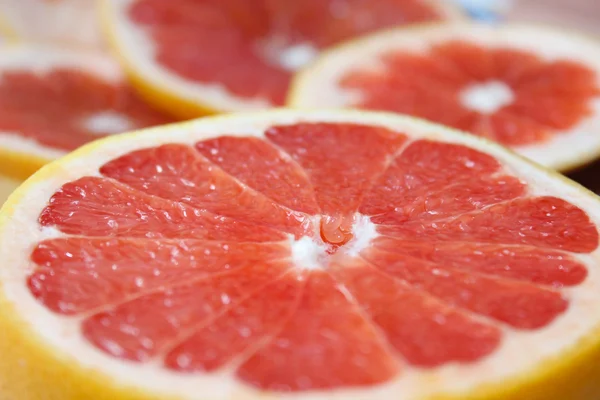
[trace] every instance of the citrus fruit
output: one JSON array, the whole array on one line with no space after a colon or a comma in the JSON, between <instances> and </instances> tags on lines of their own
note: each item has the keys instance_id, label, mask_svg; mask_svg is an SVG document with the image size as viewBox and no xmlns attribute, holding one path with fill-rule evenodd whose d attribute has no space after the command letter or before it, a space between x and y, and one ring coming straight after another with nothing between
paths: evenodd
<instances>
[{"instance_id":1,"label":"citrus fruit","mask_svg":"<svg viewBox=\"0 0 600 400\"><path fill-rule=\"evenodd\" d=\"M0 30L9 38L16 40L61 44L75 47L95 49L101 49L105 48L103 37L99 28L99 20L95 0L0 0Z\"/></svg>"},{"instance_id":2,"label":"citrus fruit","mask_svg":"<svg viewBox=\"0 0 600 400\"><path fill-rule=\"evenodd\" d=\"M190 117L217 112L263 108L282 104L293 72L310 60L323 48L347 38L385 27L412 22L462 18L460 11L448 1L400 0L215 0L202 1L180 0L103 0L104 22L112 44L128 71L133 82L149 101L180 116Z\"/></svg>"},{"instance_id":3,"label":"citrus fruit","mask_svg":"<svg viewBox=\"0 0 600 400\"><path fill-rule=\"evenodd\" d=\"M419 120L378 113L272 111L263 113L215 117L107 138L84 147L40 170L13 194L0 213L0 330L0 386L10 399L382 399L591 399L598 395L600 366L600 278L598 240L600 200L584 189L491 143Z\"/></svg>"},{"instance_id":4,"label":"citrus fruit","mask_svg":"<svg viewBox=\"0 0 600 400\"><path fill-rule=\"evenodd\" d=\"M59 157L81 145L105 135L167 122L172 120L148 107L134 92L124 79L120 67L111 58L99 53L67 50L55 47L28 45L16 45L0 48L0 173L20 178L24 178L52 159Z\"/></svg>"},{"instance_id":5,"label":"citrus fruit","mask_svg":"<svg viewBox=\"0 0 600 400\"><path fill-rule=\"evenodd\" d=\"M350 107L406 113L447 125L495 140L548 167L564 170L586 163L600 154L600 135L596 134L600 123L600 46L594 40L558 30L520 25L439 24L404 30L393 30L348 43L330 51L299 75L291 92L289 103L297 107Z\"/></svg>"}]
</instances>

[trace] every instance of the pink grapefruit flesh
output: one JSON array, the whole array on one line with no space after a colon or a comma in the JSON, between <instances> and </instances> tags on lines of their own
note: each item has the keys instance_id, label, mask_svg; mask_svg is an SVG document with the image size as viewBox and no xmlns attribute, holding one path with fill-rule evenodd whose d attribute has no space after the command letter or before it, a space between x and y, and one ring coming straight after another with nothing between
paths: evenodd
<instances>
[{"instance_id":1,"label":"pink grapefruit flesh","mask_svg":"<svg viewBox=\"0 0 600 400\"><path fill-rule=\"evenodd\" d=\"M97 177L86 176L64 185L52 197L38 220L42 227L69 235L40 241L30 255L34 267L28 278L29 291L52 313L81 318L81 330L88 343L114 357L138 363L158 362L166 369L189 375L233 369L240 382L267 391L290 392L359 387L385 383L415 367L426 370L454 364L472 365L499 350L509 329L528 333L548 326L568 310L571 302L563 290L580 286L590 272L578 258L598 248L598 230L583 210L558 197L534 195L526 182L515 177L495 157L463 145L419 139L385 128L354 123L305 123L272 126L256 137L224 135L190 144L167 144L134 151L103 164Z\"/></svg>"},{"instance_id":2,"label":"pink grapefruit flesh","mask_svg":"<svg viewBox=\"0 0 600 400\"><path fill-rule=\"evenodd\" d=\"M595 71L578 62L567 59L545 60L531 52L506 47L488 48L462 39L434 45L424 53L401 50L391 50L381 55L382 68L376 70L370 69L350 68L340 81L341 87L360 94L360 99L352 105L364 109L391 111L413 115L489 138L509 146L524 146L544 143L562 132L568 132L594 113L593 102L600 94L599 79ZM466 98L484 90L500 92L494 105L472 107Z\"/></svg>"},{"instance_id":3,"label":"pink grapefruit flesh","mask_svg":"<svg viewBox=\"0 0 600 400\"><path fill-rule=\"evenodd\" d=\"M172 0L167 2L160 0L132 0L125 17L146 35L154 47L155 61L170 72L190 82L220 86L233 96L245 99L260 98L274 105L283 104L292 72L311 59L319 50L346 39L379 29L401 24L446 19L439 8L422 0L312 0L308 1L238 0L212 0L206 1Z\"/></svg>"}]
</instances>

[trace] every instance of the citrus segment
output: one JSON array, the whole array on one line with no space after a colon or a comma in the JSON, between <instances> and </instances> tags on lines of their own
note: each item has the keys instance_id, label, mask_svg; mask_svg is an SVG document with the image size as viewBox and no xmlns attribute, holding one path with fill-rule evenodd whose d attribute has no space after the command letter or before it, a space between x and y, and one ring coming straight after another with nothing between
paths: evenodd
<instances>
[{"instance_id":1,"label":"citrus segment","mask_svg":"<svg viewBox=\"0 0 600 400\"><path fill-rule=\"evenodd\" d=\"M525 185L514 177L502 174L500 163L491 157L463 146L422 140L409 144L399 157L395 158L366 194L359 210L363 214L372 216L372 221L386 225L402 224L411 220L437 220L485 207L489 205L516 198L524 194Z\"/></svg>"},{"instance_id":2,"label":"citrus segment","mask_svg":"<svg viewBox=\"0 0 600 400\"><path fill-rule=\"evenodd\" d=\"M63 232L73 235L162 238L203 238L211 240L222 240L233 239L245 241L266 241L281 240L285 238L283 232L232 219L201 209L197 209L181 203L153 196L108 179L95 177L86 177L64 185L50 200L49 205L42 213L39 220L41 226L59 229Z\"/></svg>"},{"instance_id":3,"label":"citrus segment","mask_svg":"<svg viewBox=\"0 0 600 400\"><path fill-rule=\"evenodd\" d=\"M587 275L587 270L575 259L567 253L521 245L503 245L456 241L444 242L420 242L413 239L408 240L382 236L373 241L374 246L383 250L395 252L399 249L401 254L436 264L459 269L470 270L488 275L503 277L556 287L571 286L582 283Z\"/></svg>"},{"instance_id":4,"label":"citrus segment","mask_svg":"<svg viewBox=\"0 0 600 400\"><path fill-rule=\"evenodd\" d=\"M314 195L314 191L304 170L285 153L278 149L271 143L256 138L238 137L220 137L203 141L196 144L196 149L208 159L239 181L270 198L277 203L296 211L311 214L318 212L319 208Z\"/></svg>"},{"instance_id":5,"label":"citrus segment","mask_svg":"<svg viewBox=\"0 0 600 400\"><path fill-rule=\"evenodd\" d=\"M89 312L98 308L124 301L142 288L146 291L156 290L165 285L170 286L206 278L210 275L250 265L258 260L284 258L288 255L288 247L278 244L263 244L228 242L216 242L196 240L164 240L137 238L119 239L115 238L73 239L52 239L41 242L33 251L31 258L40 268L29 278L29 286L34 293L39 293L40 298L50 309L67 314ZM66 292L64 286L68 281L77 282L78 291ZM158 260L166 258L171 261L167 264ZM88 265L88 271L80 270L83 265Z\"/></svg>"},{"instance_id":6,"label":"citrus segment","mask_svg":"<svg viewBox=\"0 0 600 400\"><path fill-rule=\"evenodd\" d=\"M140 361L145 361L164 352L169 352L170 347L177 345L188 335L194 333L226 310L234 307L245 298L262 289L285 271L286 263L280 265L260 262L244 268L227 271L200 279L192 279L179 285L172 285L166 289L145 292L140 296L110 306L86 319L82 324L83 333L88 340L106 352L116 357Z\"/></svg>"},{"instance_id":7,"label":"citrus segment","mask_svg":"<svg viewBox=\"0 0 600 400\"><path fill-rule=\"evenodd\" d=\"M119 67L109 58L102 54L54 48L20 45L6 48L1 51L0 74L2 78L0 84L0 152L7 155L8 161L15 158L28 166L27 172L86 143L107 135L148 126L162 124L172 120L168 117L150 108L136 96L130 86L124 82ZM1 167L5 174L19 173L8 164Z\"/></svg>"},{"instance_id":8,"label":"citrus segment","mask_svg":"<svg viewBox=\"0 0 600 400\"><path fill-rule=\"evenodd\" d=\"M332 389L347 386L361 386L378 384L390 379L398 372L397 362L389 352L377 330L362 314L360 308L349 302L343 292L338 289L336 281L327 275L316 273L308 278L304 288L304 293L294 314L290 317L276 337L250 357L238 370L238 377L254 386L271 391L298 391Z\"/></svg>"},{"instance_id":9,"label":"citrus segment","mask_svg":"<svg viewBox=\"0 0 600 400\"><path fill-rule=\"evenodd\" d=\"M535 197L515 200L491 205L482 210L467 213L450 218L426 222L416 221L412 223L381 225L379 231L384 234L394 237L407 238L419 237L423 240L449 241L458 240L500 244L531 245L544 248L561 249L577 253L586 253L598 248L598 230L583 211L560 199L553 197Z\"/></svg>"},{"instance_id":10,"label":"citrus segment","mask_svg":"<svg viewBox=\"0 0 600 400\"><path fill-rule=\"evenodd\" d=\"M383 272L364 261L359 261L354 268L344 268L334 269L334 274L353 295L356 300L369 312L372 320L383 333L385 338L408 363L420 367L431 368L453 362L470 363L485 357L497 348L501 340L501 332L497 327L478 321L462 310L449 306L424 292L414 289L411 284L401 279L392 279Z\"/></svg>"},{"instance_id":11,"label":"citrus segment","mask_svg":"<svg viewBox=\"0 0 600 400\"><path fill-rule=\"evenodd\" d=\"M420 400L442 395L450 398L522 398L528 390L538 390L542 399L567 398L586 382L554 390L554 378L572 368L592 368L594 361L577 343L597 337L600 277L598 267L600 204L593 196L490 143L437 126L392 115L345 112L308 113L283 111L246 116L227 116L115 137L87 146L37 173L4 207L0 221L0 254L8 261L2 270L2 313L19 317L0 318L0 324L45 345L31 357L45 357L104 378L106 398L135 398L125 386L158 396L186 399L288 397L315 399L328 397ZM91 394L87 385L73 382L74 393L53 385L50 399L80 398ZM37 397L34 385L20 391L9 379L2 386L24 399ZM0 379L18 370L19 356ZM556 359L567 360L552 370L546 366ZM503 396L505 388L515 391L512 397Z\"/></svg>"},{"instance_id":12,"label":"citrus segment","mask_svg":"<svg viewBox=\"0 0 600 400\"><path fill-rule=\"evenodd\" d=\"M535 287L529 284L513 282L504 278L483 276L474 271L458 271L445 267L421 261L410 257L400 258L397 253L374 251L364 256L366 260L393 277L418 287L447 303L505 323L519 329L533 329L545 326L565 310L568 302L557 292L550 289ZM515 314L514 309L519 309L519 313Z\"/></svg>"},{"instance_id":13,"label":"citrus segment","mask_svg":"<svg viewBox=\"0 0 600 400\"><path fill-rule=\"evenodd\" d=\"M291 105L306 107L351 107L405 113L434 121L497 141L549 166L562 167L579 162L583 152L586 159L594 157L600 147L600 140L593 132L598 124L597 110L600 97L600 46L592 40L561 32L532 27L506 26L455 25L445 24L383 33L349 43L329 52L300 75L290 97ZM581 143L570 151L564 151L565 143Z\"/></svg>"},{"instance_id":14,"label":"citrus segment","mask_svg":"<svg viewBox=\"0 0 600 400\"><path fill-rule=\"evenodd\" d=\"M137 83L144 87L148 100L174 112L195 113L210 111L226 111L270 106L283 104L292 73L316 56L320 50L342 40L387 27L417 22L461 18L460 12L450 3L439 1L414 0L338 1L306 1L302 2L261 0L245 1L234 0L197 2L184 0L166 2L158 0L105 0L105 23L115 46ZM167 98L175 99L187 106L185 110L170 103ZM203 49L199 53L188 49Z\"/></svg>"},{"instance_id":15,"label":"citrus segment","mask_svg":"<svg viewBox=\"0 0 600 400\"><path fill-rule=\"evenodd\" d=\"M263 287L244 301L213 318L210 322L189 333L169 354L165 360L165 365L172 369L188 373L215 372L225 366L240 363L265 341L277 334L286 320L294 313L298 306L304 287L300 285L289 275L285 275ZM261 315L261 319L254 316L257 312Z\"/></svg>"},{"instance_id":16,"label":"citrus segment","mask_svg":"<svg viewBox=\"0 0 600 400\"><path fill-rule=\"evenodd\" d=\"M210 162L189 146L169 145L158 148L139 151L120 158L104 166L100 171L106 176L117 180L134 188L156 196L188 204L194 207L257 224L270 226L301 236L307 228L298 225L298 220L306 219L306 215L275 203L265 195L246 186Z\"/></svg>"}]
</instances>

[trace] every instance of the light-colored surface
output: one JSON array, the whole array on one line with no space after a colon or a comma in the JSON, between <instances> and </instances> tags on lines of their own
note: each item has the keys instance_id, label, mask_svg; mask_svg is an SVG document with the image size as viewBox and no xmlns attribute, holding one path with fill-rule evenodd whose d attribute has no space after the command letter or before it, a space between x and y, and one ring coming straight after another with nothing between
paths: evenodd
<instances>
[{"instance_id":1,"label":"light-colored surface","mask_svg":"<svg viewBox=\"0 0 600 400\"><path fill-rule=\"evenodd\" d=\"M7 35L17 40L50 43L82 48L97 49L105 49L104 39L99 28L99 20L94 0L0 0L0 16Z\"/></svg>"},{"instance_id":2,"label":"light-colored surface","mask_svg":"<svg viewBox=\"0 0 600 400\"><path fill-rule=\"evenodd\" d=\"M512 6L508 15L509 20L518 21L531 21L551 24L564 28L587 32L596 35L600 36L600 1L596 0L512 0Z\"/></svg>"},{"instance_id":3,"label":"light-colored surface","mask_svg":"<svg viewBox=\"0 0 600 400\"><path fill-rule=\"evenodd\" d=\"M400 51L425 52L430 46L454 39L466 40L489 47L508 47L533 53L546 60L568 59L578 61L600 73L600 44L590 38L565 31L543 27L524 25L514 25L492 26L476 24L446 24L444 25L427 25L406 29L397 29L373 35L347 43L329 51L318 60L299 74L293 85L289 99L289 105L298 108L315 108L348 107L360 99L361 93L344 89L339 86L340 79L352 69L379 68L378 61L383 53L395 50ZM567 132L558 132L550 140L539 145L523 146L514 149L522 154L543 165L559 170L566 170L595 159L600 151L600 95L592 103L594 111L592 115Z\"/></svg>"},{"instance_id":4,"label":"light-colored surface","mask_svg":"<svg viewBox=\"0 0 600 400\"><path fill-rule=\"evenodd\" d=\"M24 284L31 267L29 255L33 246L41 240L64 235L54 229L40 229L37 218L52 194L63 184L85 175L98 175L98 167L108 161L139 148L175 142L189 143L223 134L261 136L267 127L300 122L350 122L375 125L410 134L414 138L425 138L463 144L493 155L505 165L507 170L529 184L529 195L552 195L563 198L586 211L594 222L600 225L600 200L582 188L536 166L490 142L417 120L388 114L324 111L308 113L280 111L232 117L215 117L167 127L146 130L137 134L114 137L91 144L46 167L35 175L10 198L0 214L0 256L5 266L0 272L2 300L0 310L0 323L24 340L28 347L35 348L36 354L27 353L31 363L19 355L28 372L25 379L33 381L43 379L47 366L60 370L71 371L67 380L54 382L52 388L44 388L44 400L67 400L85 398L89 386L69 380L84 375L89 385L99 380L103 385L102 399L117 398L115 393L129 393L121 398L169 398L203 400L231 399L244 400L272 399L349 400L357 399L386 400L406 400L423 399L443 393L455 399L470 399L482 392L473 393L474 388L495 394L541 379L541 387L552 387L554 378L567 374L570 360L578 360L587 354L588 346L597 346L600 322L600 249L589 255L573 255L587 265L590 274L582 285L562 290L571 303L569 309L548 326L533 332L518 331L502 326L506 334L500 348L490 356L473 365L452 364L429 370L407 368L397 380L371 389L343 390L324 393L283 394L263 396L243 385L228 371L214 375L178 374L164 370L159 363L136 364L113 358L91 346L81 335L78 318L54 314L37 302ZM523 399L514 393L501 397L490 396L485 398ZM296 252L315 250L298 242ZM65 397L65 393L78 393L76 397ZM563 399L548 396L547 400ZM144 388L142 393L133 388Z\"/></svg>"}]
</instances>

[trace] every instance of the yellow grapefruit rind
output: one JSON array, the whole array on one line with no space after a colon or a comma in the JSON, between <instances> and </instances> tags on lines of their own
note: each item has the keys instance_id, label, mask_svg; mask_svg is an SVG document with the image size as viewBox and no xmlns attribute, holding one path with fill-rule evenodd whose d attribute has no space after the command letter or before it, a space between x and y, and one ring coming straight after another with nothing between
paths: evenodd
<instances>
[{"instance_id":1,"label":"yellow grapefruit rind","mask_svg":"<svg viewBox=\"0 0 600 400\"><path fill-rule=\"evenodd\" d=\"M230 112L235 110L217 106L208 102L191 99L173 90L171 86L156 77L151 77L143 71L134 58L130 56L131 52L119 37L115 24L114 10L110 0L99 0L98 5L101 18L101 26L107 39L109 46L120 63L131 83L137 90L140 96L151 105L168 113L175 117L183 119L190 119L204 116ZM464 21L467 17L458 6L453 5L446 1L434 0L427 0L427 3L438 10L451 21Z\"/></svg>"},{"instance_id":2,"label":"yellow grapefruit rind","mask_svg":"<svg viewBox=\"0 0 600 400\"><path fill-rule=\"evenodd\" d=\"M328 58L339 52L343 52L355 49L368 48L373 40L382 37L390 36L401 30L406 35L413 35L417 36L432 29L439 28L440 23L419 23L401 29L395 28L387 29L350 40L323 51L316 60L295 74L290 86L285 103L286 107L298 109L310 109L315 106L307 103L303 94L312 76L319 73L319 69L323 66ZM572 172L600 158L600 143L596 146L588 146L582 151L572 156L567 160L544 166L563 173ZM510 26L517 28L526 27L553 32L560 32L570 37L581 38L598 43L600 49L600 38L571 30L554 27L539 23L511 23ZM476 24L457 21L446 25L458 26Z\"/></svg>"},{"instance_id":3,"label":"yellow grapefruit rind","mask_svg":"<svg viewBox=\"0 0 600 400\"><path fill-rule=\"evenodd\" d=\"M22 180L26 179L38 170L43 166L52 161L52 159L44 158L36 155L13 151L6 148L0 148L0 174L15 179Z\"/></svg>"},{"instance_id":4,"label":"yellow grapefruit rind","mask_svg":"<svg viewBox=\"0 0 600 400\"><path fill-rule=\"evenodd\" d=\"M0 286L0 352L0 398L8 400L76 400L83 399L106 400L183 400L182 397L167 397L150 392L138 387L132 387L107 374L80 366L73 356L55 351L45 344L43 340L18 313L14 304L7 299L2 286ZM569 347L569 351L538 363L539 367L525 374L492 384L481 385L471 392L454 395L437 394L422 399L424 400L589 400L600 396L600 326L596 326L585 338ZM88 144L68 155L45 166L32 176L11 195L0 211L0 236L5 229L20 202L27 194L49 178L64 173L63 165L75 160L87 158L110 142L117 143L121 140L139 140L141 145L148 129L103 139ZM509 158L527 164L538 172L563 182L600 208L600 198L585 188L555 172L544 168L498 145L484 139L474 138L488 148ZM466 134L410 117L378 112L343 111L344 114L380 116L390 119L400 118L441 133L446 132L454 137ZM155 132L159 130L165 135L195 122L172 124L167 127L149 129ZM237 396L233 394L231 400L282 399L287 396ZM252 114L257 117L290 112L282 110ZM232 117L226 116L209 117L213 121ZM343 113L331 109L331 113ZM201 400L213 400L202 396Z\"/></svg>"}]
</instances>

